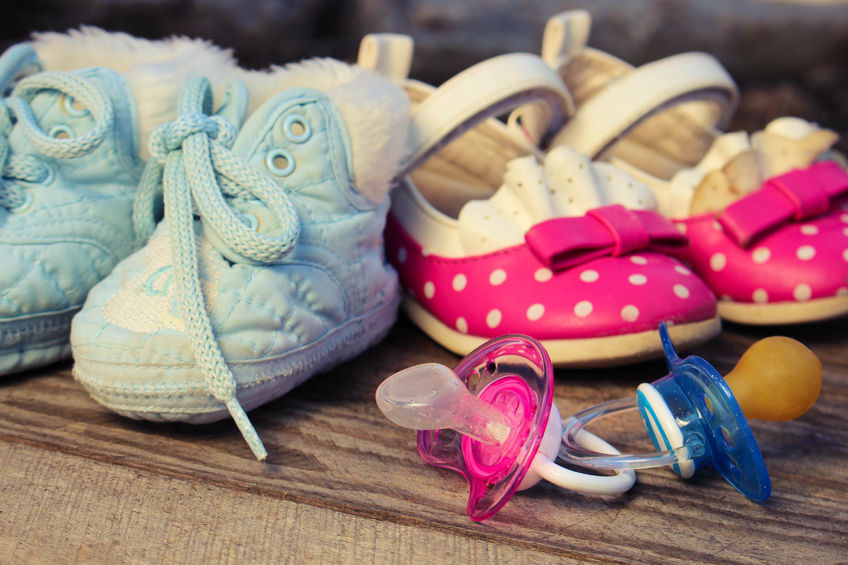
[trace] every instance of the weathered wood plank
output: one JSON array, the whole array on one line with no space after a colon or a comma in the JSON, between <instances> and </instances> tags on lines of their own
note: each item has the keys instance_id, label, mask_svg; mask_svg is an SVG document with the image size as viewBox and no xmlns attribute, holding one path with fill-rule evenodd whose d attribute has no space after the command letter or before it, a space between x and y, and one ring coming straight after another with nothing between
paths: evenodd
<instances>
[{"instance_id":1,"label":"weathered wood plank","mask_svg":"<svg viewBox=\"0 0 848 565\"><path fill-rule=\"evenodd\" d=\"M92 401L64 367L12 379L0 385L0 442L23 444L29 449L63 453L117 473L143 473L240 496L251 496L354 516L392 527L441 532L450 539L472 539L526 551L590 561L705 562L837 562L848 558L848 410L848 342L842 329L844 321L784 329L783 333L802 340L821 356L825 369L822 397L812 411L794 423L752 423L772 476L774 495L766 505L752 504L711 472L683 482L664 469L641 472L636 487L622 498L587 498L544 484L516 496L496 517L480 525L469 521L464 513L467 489L461 476L424 465L416 453L413 433L385 421L372 399L375 388L390 373L411 364L432 360L452 364L457 360L402 320L384 343L333 372L319 376L283 398L250 414L269 450L268 463L254 462L231 422L198 427L135 422L113 415ZM603 400L634 394L635 384L663 376L665 366L657 362L612 370L559 372L555 398L564 415ZM768 334L768 330L730 327L698 352L725 373L753 340ZM626 417L598 427L624 449L645 449L649 446L635 419ZM250 506L233 503L232 512L248 515Z\"/></svg>"},{"instance_id":2,"label":"weathered wood plank","mask_svg":"<svg viewBox=\"0 0 848 565\"><path fill-rule=\"evenodd\" d=\"M395 563L447 562L459 554L472 561L506 563L550 563L552 555L431 529L377 520L261 495L206 485L199 481L175 478L28 446L0 443L0 467L3 471L3 485L0 489L0 562L53 563L89 562L93 563Z\"/></svg>"}]
</instances>

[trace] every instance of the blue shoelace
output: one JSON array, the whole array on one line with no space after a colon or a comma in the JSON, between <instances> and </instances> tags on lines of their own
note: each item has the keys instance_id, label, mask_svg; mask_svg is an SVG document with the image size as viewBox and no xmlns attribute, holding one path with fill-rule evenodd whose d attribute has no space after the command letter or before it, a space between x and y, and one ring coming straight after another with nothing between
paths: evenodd
<instances>
[{"instance_id":1,"label":"blue shoelace","mask_svg":"<svg viewBox=\"0 0 848 565\"><path fill-rule=\"evenodd\" d=\"M157 193L164 192L165 225L169 233L178 303L195 359L213 396L225 405L257 460L265 459L267 452L236 396L237 383L215 338L200 281L194 218L200 216L205 229L214 231L221 242L248 262L267 264L278 261L292 251L299 234L299 220L287 194L269 178L230 152L237 133L236 128L226 119L211 114L212 98L210 82L202 78L191 81L181 94L177 119L154 130L150 140L151 157L144 171L134 205L133 220L138 240L145 241L155 228L154 205ZM279 234L262 234L251 228L241 215L230 206L224 196L260 200L274 215L282 228Z\"/></svg>"},{"instance_id":2,"label":"blue shoelace","mask_svg":"<svg viewBox=\"0 0 848 565\"><path fill-rule=\"evenodd\" d=\"M10 96L0 102L0 206L13 212L25 208L32 198L31 194L23 190L17 181L32 183L47 183L52 177L53 171L47 163L33 155L16 155L11 150L9 136L14 126L18 125L33 148L43 156L62 159L79 157L91 152L101 143L112 126L113 114L111 102L92 82L75 75L57 72L43 72L21 80ZM94 127L82 136L68 135L69 130L61 128L46 134L38 124L29 103L38 93L46 90L54 90L62 93L69 108L76 100L84 109L71 110L82 114L90 112L95 121ZM65 132L67 139L56 138L55 134Z\"/></svg>"}]
</instances>

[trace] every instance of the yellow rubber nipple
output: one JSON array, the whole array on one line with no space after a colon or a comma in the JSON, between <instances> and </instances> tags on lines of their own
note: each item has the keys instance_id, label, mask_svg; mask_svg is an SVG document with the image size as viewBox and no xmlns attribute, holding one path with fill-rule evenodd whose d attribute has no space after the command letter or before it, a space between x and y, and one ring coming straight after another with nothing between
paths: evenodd
<instances>
[{"instance_id":1,"label":"yellow rubber nipple","mask_svg":"<svg viewBox=\"0 0 848 565\"><path fill-rule=\"evenodd\" d=\"M735 367L725 379L746 417L774 421L786 421L795 419L805 413L815 402L821 389L822 373L821 363L817 356L801 343L788 337L774 336L760 340L749 347Z\"/></svg>"}]
</instances>

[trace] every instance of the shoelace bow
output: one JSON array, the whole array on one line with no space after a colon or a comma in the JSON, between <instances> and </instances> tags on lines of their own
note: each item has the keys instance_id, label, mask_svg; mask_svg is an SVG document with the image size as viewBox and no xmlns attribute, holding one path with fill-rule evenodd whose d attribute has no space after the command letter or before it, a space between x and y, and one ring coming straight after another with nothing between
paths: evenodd
<instances>
[{"instance_id":1,"label":"shoelace bow","mask_svg":"<svg viewBox=\"0 0 848 565\"><path fill-rule=\"evenodd\" d=\"M207 79L195 79L188 84L181 95L177 119L154 130L150 140L151 157L142 176L133 211L137 239L144 242L154 229L154 200L161 187L164 197L166 226L169 232L174 273L180 310L195 359L213 396L225 404L254 455L261 461L268 454L236 396L237 384L215 338L200 281L196 239L193 225L195 214L202 218L205 229L213 229L225 245L250 260L266 264L281 259L292 250L299 234L299 221L287 194L267 177L230 152L237 130L229 121L219 116L211 115L211 88ZM277 237L259 233L249 227L227 203L225 196L258 199L275 214L283 233Z\"/></svg>"},{"instance_id":2,"label":"shoelace bow","mask_svg":"<svg viewBox=\"0 0 848 565\"><path fill-rule=\"evenodd\" d=\"M93 82L72 74L57 72L43 72L24 79L16 86L11 96L0 102L0 207L13 210L27 203L25 193L15 181L44 182L52 175L50 167L35 155L16 155L11 150L9 136L15 124L21 128L27 139L37 152L43 156L61 159L79 157L91 152L103 141L112 124L113 114L111 102ZM59 139L46 134L39 125L29 104L36 94L45 90L53 90L71 96L82 104L91 114L95 121L94 127L82 136L65 139Z\"/></svg>"}]
</instances>

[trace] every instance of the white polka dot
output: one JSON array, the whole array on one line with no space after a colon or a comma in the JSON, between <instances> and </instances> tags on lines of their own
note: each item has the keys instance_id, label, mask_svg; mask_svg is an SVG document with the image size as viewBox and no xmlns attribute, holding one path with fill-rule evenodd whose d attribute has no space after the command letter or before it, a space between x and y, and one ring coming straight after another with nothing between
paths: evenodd
<instances>
[{"instance_id":1,"label":"white polka dot","mask_svg":"<svg viewBox=\"0 0 848 565\"><path fill-rule=\"evenodd\" d=\"M502 269L496 269L490 274L489 281L493 286L497 286L501 284L506 280L507 276L506 272Z\"/></svg>"},{"instance_id":2,"label":"white polka dot","mask_svg":"<svg viewBox=\"0 0 848 565\"><path fill-rule=\"evenodd\" d=\"M814 225L807 224L802 226L801 226L800 230L802 234L807 235L816 235L819 231L818 227Z\"/></svg>"},{"instance_id":3,"label":"white polka dot","mask_svg":"<svg viewBox=\"0 0 848 565\"><path fill-rule=\"evenodd\" d=\"M534 277L537 282L545 282L551 279L553 275L552 271L547 268L540 268L534 273Z\"/></svg>"},{"instance_id":4,"label":"white polka dot","mask_svg":"<svg viewBox=\"0 0 848 565\"><path fill-rule=\"evenodd\" d=\"M844 223L848 223L848 214L844 214L840 215L840 220Z\"/></svg>"},{"instance_id":5,"label":"white polka dot","mask_svg":"<svg viewBox=\"0 0 848 565\"><path fill-rule=\"evenodd\" d=\"M768 302L768 294L766 290L762 288L758 288L753 291L752 297L754 302L762 304Z\"/></svg>"},{"instance_id":6,"label":"white polka dot","mask_svg":"<svg viewBox=\"0 0 848 565\"><path fill-rule=\"evenodd\" d=\"M685 224L681 223L678 223L674 224L678 231L682 233L682 234L686 234L687 230L687 226Z\"/></svg>"},{"instance_id":7,"label":"white polka dot","mask_svg":"<svg viewBox=\"0 0 848 565\"><path fill-rule=\"evenodd\" d=\"M647 264L647 262L648 262L646 258L638 255L633 255L630 259L634 264L643 265Z\"/></svg>"},{"instance_id":8,"label":"white polka dot","mask_svg":"<svg viewBox=\"0 0 848 565\"><path fill-rule=\"evenodd\" d=\"M629 276L628 280L631 284L639 286L640 285L644 285L647 281L647 277L642 274L633 274Z\"/></svg>"},{"instance_id":9,"label":"white polka dot","mask_svg":"<svg viewBox=\"0 0 848 565\"><path fill-rule=\"evenodd\" d=\"M810 299L811 295L811 289L809 285L803 283L796 286L793 292L793 295L796 301L806 301Z\"/></svg>"},{"instance_id":10,"label":"white polka dot","mask_svg":"<svg viewBox=\"0 0 848 565\"><path fill-rule=\"evenodd\" d=\"M429 299L432 299L435 293L435 285L429 281L425 283L423 288L425 297Z\"/></svg>"},{"instance_id":11,"label":"white polka dot","mask_svg":"<svg viewBox=\"0 0 848 565\"><path fill-rule=\"evenodd\" d=\"M639 315L639 309L634 305L627 305L622 308L621 313L621 318L625 321L629 322L633 322L637 320Z\"/></svg>"},{"instance_id":12,"label":"white polka dot","mask_svg":"<svg viewBox=\"0 0 848 565\"><path fill-rule=\"evenodd\" d=\"M526 315L529 321L536 321L540 319L546 310L542 304L537 303L530 306L527 311Z\"/></svg>"},{"instance_id":13,"label":"white polka dot","mask_svg":"<svg viewBox=\"0 0 848 565\"><path fill-rule=\"evenodd\" d=\"M689 297L690 293L689 289L685 286L681 284L675 284L673 287L673 292L680 298L684 299Z\"/></svg>"},{"instance_id":14,"label":"white polka dot","mask_svg":"<svg viewBox=\"0 0 848 565\"><path fill-rule=\"evenodd\" d=\"M581 281L588 283L594 282L599 279L599 274L596 270L589 269L580 273L580 277Z\"/></svg>"},{"instance_id":15,"label":"white polka dot","mask_svg":"<svg viewBox=\"0 0 848 565\"><path fill-rule=\"evenodd\" d=\"M843 296L848 295L848 288L844 287L842 287L838 289L836 293L837 296Z\"/></svg>"},{"instance_id":16,"label":"white polka dot","mask_svg":"<svg viewBox=\"0 0 848 565\"><path fill-rule=\"evenodd\" d=\"M753 251L752 255L752 259L756 264L761 264L769 260L771 253L769 248L763 247L758 247Z\"/></svg>"},{"instance_id":17,"label":"white polka dot","mask_svg":"<svg viewBox=\"0 0 848 565\"><path fill-rule=\"evenodd\" d=\"M592 313L593 307L592 303L584 300L577 303L574 308L574 312L577 316L581 317L585 317Z\"/></svg>"},{"instance_id":18,"label":"white polka dot","mask_svg":"<svg viewBox=\"0 0 848 565\"><path fill-rule=\"evenodd\" d=\"M722 253L716 253L710 257L710 268L714 271L720 271L724 269L727 261L726 256Z\"/></svg>"},{"instance_id":19,"label":"white polka dot","mask_svg":"<svg viewBox=\"0 0 848 565\"><path fill-rule=\"evenodd\" d=\"M843 258L847 263L848 261L848 249L845 249L843 252Z\"/></svg>"},{"instance_id":20,"label":"white polka dot","mask_svg":"<svg viewBox=\"0 0 848 565\"><path fill-rule=\"evenodd\" d=\"M397 254L397 258L400 263L405 263L407 259L407 251L404 247L400 247L398 250Z\"/></svg>"},{"instance_id":21,"label":"white polka dot","mask_svg":"<svg viewBox=\"0 0 848 565\"><path fill-rule=\"evenodd\" d=\"M674 270L678 273L685 276L689 276L691 275L691 271L687 268L681 265L675 265Z\"/></svg>"},{"instance_id":22,"label":"white polka dot","mask_svg":"<svg viewBox=\"0 0 848 565\"><path fill-rule=\"evenodd\" d=\"M456 328L460 333L467 334L468 332L468 325L466 319L462 317L458 317L456 321Z\"/></svg>"},{"instance_id":23,"label":"white polka dot","mask_svg":"<svg viewBox=\"0 0 848 565\"><path fill-rule=\"evenodd\" d=\"M798 259L803 260L810 260L815 256L816 252L814 247L809 245L805 245L798 248L796 252Z\"/></svg>"},{"instance_id":24,"label":"white polka dot","mask_svg":"<svg viewBox=\"0 0 848 565\"><path fill-rule=\"evenodd\" d=\"M718 221L713 221L713 228L717 231L722 231L723 229L721 225Z\"/></svg>"},{"instance_id":25,"label":"white polka dot","mask_svg":"<svg viewBox=\"0 0 848 565\"><path fill-rule=\"evenodd\" d=\"M489 328L495 328L501 323L502 315L501 311L497 309L493 309L488 312L486 319L486 323Z\"/></svg>"},{"instance_id":26,"label":"white polka dot","mask_svg":"<svg viewBox=\"0 0 848 565\"><path fill-rule=\"evenodd\" d=\"M847 237L848 237L848 228L844 228L843 231L843 235Z\"/></svg>"},{"instance_id":27,"label":"white polka dot","mask_svg":"<svg viewBox=\"0 0 848 565\"><path fill-rule=\"evenodd\" d=\"M456 275L453 279L452 284L453 289L458 292L464 290L467 284L467 276L461 273Z\"/></svg>"}]
</instances>

